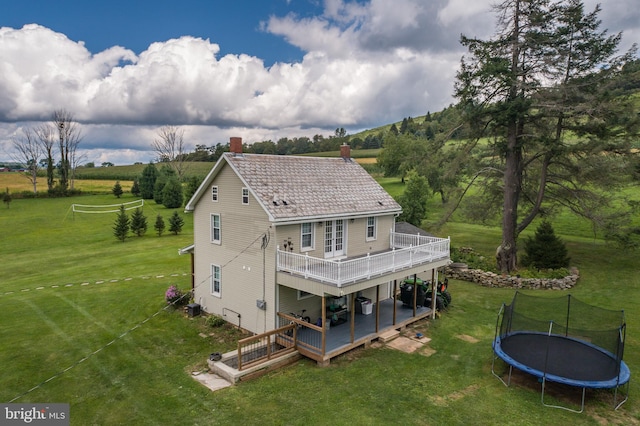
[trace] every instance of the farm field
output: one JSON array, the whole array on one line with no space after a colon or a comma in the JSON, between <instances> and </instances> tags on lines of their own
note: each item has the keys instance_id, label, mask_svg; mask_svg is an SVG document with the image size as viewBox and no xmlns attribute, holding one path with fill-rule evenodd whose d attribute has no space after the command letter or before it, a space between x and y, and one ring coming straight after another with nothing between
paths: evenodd
<instances>
[{"instance_id":1,"label":"farm field","mask_svg":"<svg viewBox=\"0 0 640 426\"><path fill-rule=\"evenodd\" d=\"M580 415L541 406L538 382L526 376L518 376L517 385L507 388L491 375L491 346L498 308L513 297L513 290L488 288L454 280L450 285L454 303L437 321L420 323L414 328L432 339L428 346L434 352L409 354L377 345L345 354L323 369L306 360L254 380L212 393L189 376L204 369L209 353L231 350L241 333L229 327L209 329L201 317L189 318L179 311L165 308L164 293L171 283L187 290L190 284L190 258L178 255L178 249L193 243L192 217L184 213L185 225L181 234L157 236L151 227L144 237L130 237L122 244L111 234L116 214L72 214L70 204L114 204L117 198L107 194L115 181L105 181L106 194L56 199L15 199L8 208L0 205L0 226L2 238L0 276L0 364L4 366L0 382L0 400L7 402L70 402L72 425L167 424L281 424L294 425L327 424L485 425L612 424L640 424L640 384L634 377L640 370L640 283L636 252L619 250L590 235L587 226L577 226L573 217L560 217L554 227L567 244L573 265L581 271L581 281L571 292L577 299L611 309L625 309L628 325L625 359L632 372L629 401L615 412L610 405L610 392L587 392L586 412ZM437 232L442 236L451 236L453 246L470 246L490 257L501 234L497 228L453 222ZM166 219L173 212L152 202L143 207L150 225L159 213ZM403 189L396 179L381 180L394 196ZM579 392L574 389L569 398L558 395L559 403L579 403ZM526 291L549 297L567 293ZM439 204L436 199L429 205L435 210ZM129 194L121 202L134 200Z\"/></svg>"}]
</instances>

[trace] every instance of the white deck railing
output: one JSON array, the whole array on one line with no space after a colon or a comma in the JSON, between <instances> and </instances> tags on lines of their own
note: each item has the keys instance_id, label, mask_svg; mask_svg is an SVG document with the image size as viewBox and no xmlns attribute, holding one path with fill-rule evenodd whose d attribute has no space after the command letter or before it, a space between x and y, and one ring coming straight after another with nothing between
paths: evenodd
<instances>
[{"instance_id":1,"label":"white deck railing","mask_svg":"<svg viewBox=\"0 0 640 426\"><path fill-rule=\"evenodd\" d=\"M336 285L337 287L415 266L448 258L450 254L450 239L446 239L406 234L392 233L390 237L391 247L389 251L345 260L335 260L318 258L289 252L277 249L277 270Z\"/></svg>"}]
</instances>

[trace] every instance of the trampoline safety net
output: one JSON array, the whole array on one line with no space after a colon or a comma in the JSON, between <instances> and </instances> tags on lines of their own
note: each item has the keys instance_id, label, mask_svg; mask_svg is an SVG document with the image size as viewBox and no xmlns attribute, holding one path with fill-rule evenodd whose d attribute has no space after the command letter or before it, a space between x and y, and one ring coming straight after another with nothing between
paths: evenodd
<instances>
[{"instance_id":1,"label":"trampoline safety net","mask_svg":"<svg viewBox=\"0 0 640 426\"><path fill-rule=\"evenodd\" d=\"M518 332L536 332L572 338L598 346L613 355L618 363L622 360L623 355L626 326L623 310L610 310L587 304L570 295L554 298L527 295L516 292L511 304L503 306L503 316L499 331L501 339Z\"/></svg>"}]
</instances>

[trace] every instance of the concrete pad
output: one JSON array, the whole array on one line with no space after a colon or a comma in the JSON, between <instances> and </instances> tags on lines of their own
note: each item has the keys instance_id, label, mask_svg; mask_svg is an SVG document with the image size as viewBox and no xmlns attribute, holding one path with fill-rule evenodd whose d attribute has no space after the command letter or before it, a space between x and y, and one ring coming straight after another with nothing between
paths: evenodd
<instances>
[{"instance_id":1,"label":"concrete pad","mask_svg":"<svg viewBox=\"0 0 640 426\"><path fill-rule=\"evenodd\" d=\"M407 338L401 336L387 343L387 346L400 350L407 353L411 353L415 351L423 346L423 344L412 339Z\"/></svg>"},{"instance_id":2,"label":"concrete pad","mask_svg":"<svg viewBox=\"0 0 640 426\"><path fill-rule=\"evenodd\" d=\"M225 388L231 386L231 383L217 375L212 373L204 372L193 372L192 377L196 380L201 383L212 391L214 391Z\"/></svg>"},{"instance_id":3,"label":"concrete pad","mask_svg":"<svg viewBox=\"0 0 640 426\"><path fill-rule=\"evenodd\" d=\"M431 338L427 337L422 337L413 336L411 339L421 343L422 344L428 344L431 340Z\"/></svg>"}]
</instances>

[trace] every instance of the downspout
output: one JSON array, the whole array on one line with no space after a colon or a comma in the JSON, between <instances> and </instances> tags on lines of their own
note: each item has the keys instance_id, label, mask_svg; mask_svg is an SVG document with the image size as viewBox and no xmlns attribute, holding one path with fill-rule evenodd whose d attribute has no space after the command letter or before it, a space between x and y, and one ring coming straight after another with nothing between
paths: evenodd
<instances>
[{"instance_id":1,"label":"downspout","mask_svg":"<svg viewBox=\"0 0 640 426\"><path fill-rule=\"evenodd\" d=\"M195 253L193 251L191 254L190 252L191 268L191 287L192 297L195 297L195 262L194 257Z\"/></svg>"}]
</instances>

